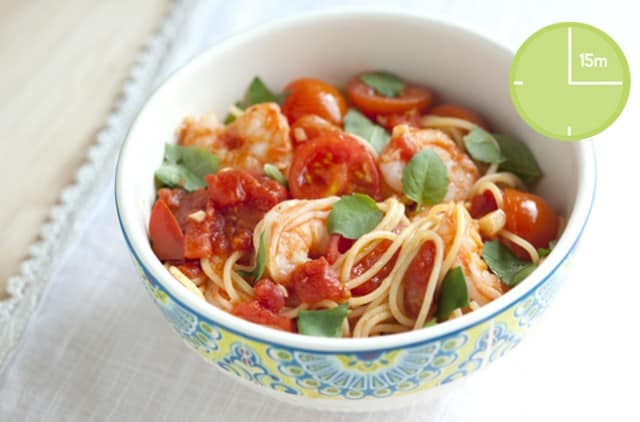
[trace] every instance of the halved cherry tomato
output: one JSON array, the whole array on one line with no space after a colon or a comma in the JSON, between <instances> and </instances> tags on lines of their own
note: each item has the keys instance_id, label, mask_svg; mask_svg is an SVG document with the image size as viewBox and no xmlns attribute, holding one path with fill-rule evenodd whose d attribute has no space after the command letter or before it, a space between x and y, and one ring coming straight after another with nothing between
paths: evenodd
<instances>
[{"instance_id":1,"label":"halved cherry tomato","mask_svg":"<svg viewBox=\"0 0 640 422\"><path fill-rule=\"evenodd\" d=\"M375 290L389 274L393 268L397 258L397 253L370 279L361 285L352 289L351 292L353 296L363 296ZM386 251L392 242L386 239L380 242L375 248L356 263L351 270L351 278L354 278L366 272L369 268L375 264Z\"/></svg>"},{"instance_id":2,"label":"halved cherry tomato","mask_svg":"<svg viewBox=\"0 0 640 422\"><path fill-rule=\"evenodd\" d=\"M412 109L403 113L396 113L390 114L378 115L377 118L378 123L387 129L387 130L392 131L394 127L398 125L405 124L412 127L419 127L420 117L420 112L416 109Z\"/></svg>"},{"instance_id":3,"label":"halved cherry tomato","mask_svg":"<svg viewBox=\"0 0 640 422\"><path fill-rule=\"evenodd\" d=\"M503 193L503 209L506 215L506 229L529 241L535 248L544 248L548 247L549 242L555 239L558 231L559 221L557 214L545 200L539 196L534 194L522 192L514 189L506 188Z\"/></svg>"},{"instance_id":4,"label":"halved cherry tomato","mask_svg":"<svg viewBox=\"0 0 640 422\"><path fill-rule=\"evenodd\" d=\"M355 243L355 239L349 239L342 236L340 234L334 233L329 236L325 253L325 257L330 264L335 263L340 256L350 249L351 246Z\"/></svg>"},{"instance_id":5,"label":"halved cherry tomato","mask_svg":"<svg viewBox=\"0 0 640 422\"><path fill-rule=\"evenodd\" d=\"M470 122L488 131L488 126L485 120L475 112L461 106L452 104L441 104L431 108L427 113L443 117L450 117L462 119Z\"/></svg>"},{"instance_id":6,"label":"halved cherry tomato","mask_svg":"<svg viewBox=\"0 0 640 422\"><path fill-rule=\"evenodd\" d=\"M347 86L347 93L352 103L364 113L370 116L381 114L403 113L415 108L419 112L429 106L432 100L432 92L426 88L417 85L407 84L397 97L388 97L378 94L374 88L364 83L358 75L351 80Z\"/></svg>"},{"instance_id":7,"label":"halved cherry tomato","mask_svg":"<svg viewBox=\"0 0 640 422\"><path fill-rule=\"evenodd\" d=\"M342 130L337 126L319 116L311 114L307 114L297 119L291 126L291 137L295 146L314 138L322 134L331 133L337 133Z\"/></svg>"},{"instance_id":8,"label":"halved cherry tomato","mask_svg":"<svg viewBox=\"0 0 640 422\"><path fill-rule=\"evenodd\" d=\"M413 317L417 316L422 305L429 278L433 267L435 254L435 244L431 241L426 241L421 247L409 266L404 278L404 303L409 315Z\"/></svg>"},{"instance_id":9,"label":"halved cherry tomato","mask_svg":"<svg viewBox=\"0 0 640 422\"><path fill-rule=\"evenodd\" d=\"M291 285L296 295L302 303L313 304L326 299L338 302L342 302L350 296L349 292L342 284L339 280L337 274L324 257L299 264L291 275Z\"/></svg>"},{"instance_id":10,"label":"halved cherry tomato","mask_svg":"<svg viewBox=\"0 0 640 422\"><path fill-rule=\"evenodd\" d=\"M293 81L286 86L284 91L287 95L282 105L282 111L287 117L290 124L294 123L297 119L307 114L314 114L336 125L341 125L343 118L347 111L347 106L346 101L340 92L334 87L321 80L310 78L302 78Z\"/></svg>"},{"instance_id":11,"label":"halved cherry tomato","mask_svg":"<svg viewBox=\"0 0 640 422\"><path fill-rule=\"evenodd\" d=\"M280 315L265 307L257 300L254 299L247 302L240 303L234 306L231 311L232 314L248 321L289 332L293 332L295 328L294 322L290 319L282 315Z\"/></svg>"},{"instance_id":12,"label":"halved cherry tomato","mask_svg":"<svg viewBox=\"0 0 640 422\"><path fill-rule=\"evenodd\" d=\"M293 197L312 199L322 198L333 195L343 195L356 192L368 194L374 198L378 198L380 191L380 178L374 157L358 140L345 133L331 133L322 135L304 143L297 148L294 154L288 177L289 188Z\"/></svg>"},{"instance_id":13,"label":"halved cherry tomato","mask_svg":"<svg viewBox=\"0 0 640 422\"><path fill-rule=\"evenodd\" d=\"M491 212L497 209L497 204L493 195L488 189L482 192L473 196L471 200L470 214L473 218L478 219Z\"/></svg>"},{"instance_id":14,"label":"halved cherry tomato","mask_svg":"<svg viewBox=\"0 0 640 422\"><path fill-rule=\"evenodd\" d=\"M159 199L155 203L152 209L149 225L149 231L151 246L156 256L163 261L168 260L175 261L184 259L184 235L180 226L168 206L163 200Z\"/></svg>"}]
</instances>

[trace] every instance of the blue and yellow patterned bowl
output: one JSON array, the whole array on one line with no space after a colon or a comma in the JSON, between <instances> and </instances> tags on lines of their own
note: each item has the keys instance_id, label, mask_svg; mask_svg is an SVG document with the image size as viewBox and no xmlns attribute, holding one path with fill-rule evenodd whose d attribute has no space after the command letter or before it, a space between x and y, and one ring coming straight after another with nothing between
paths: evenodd
<instances>
[{"instance_id":1,"label":"blue and yellow patterned bowl","mask_svg":"<svg viewBox=\"0 0 640 422\"><path fill-rule=\"evenodd\" d=\"M397 13L346 12L320 14L279 22L232 38L214 46L170 77L151 97L133 125L121 151L116 180L116 203L123 233L150 296L188 346L221 371L273 395L301 405L326 409L361 410L394 407L420 397L419 392L456 380L497 359L519 343L535 319L547 308L553 295L565 280L567 267L588 217L595 189L595 166L591 143L561 143L544 139L524 124L513 109L507 82L512 53L475 34L435 21ZM536 188L567 218L566 228L554 251L532 275L504 296L468 315L424 330L367 339L343 339L310 337L277 331L241 320L194 297L167 272L150 248L146 228L154 195L153 172L161 161L164 142L169 141L184 116L215 110L219 116L239 97L252 77L259 74L269 85L279 89L288 81L301 76L315 76L343 85L350 75L365 69L386 69L436 89L444 97L481 111L496 128L526 141L541 163L545 176Z\"/></svg>"}]
</instances>

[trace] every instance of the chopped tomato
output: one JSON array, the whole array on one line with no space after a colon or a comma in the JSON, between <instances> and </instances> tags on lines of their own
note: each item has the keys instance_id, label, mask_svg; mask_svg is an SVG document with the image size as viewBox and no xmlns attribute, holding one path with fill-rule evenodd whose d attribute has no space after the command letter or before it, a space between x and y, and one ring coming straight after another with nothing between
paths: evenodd
<instances>
[{"instance_id":1,"label":"chopped tomato","mask_svg":"<svg viewBox=\"0 0 640 422\"><path fill-rule=\"evenodd\" d=\"M350 249L351 246L355 243L355 239L349 239L344 237L339 234L330 234L325 253L325 257L330 264L335 263L340 256Z\"/></svg>"},{"instance_id":2,"label":"chopped tomato","mask_svg":"<svg viewBox=\"0 0 640 422\"><path fill-rule=\"evenodd\" d=\"M374 198L378 198L380 193L380 178L374 157L359 141L347 134L341 133L336 134L330 133L322 135L304 143L296 149L289 173L288 180L291 193L294 198L318 199L333 195L344 195L356 192L368 194Z\"/></svg>"},{"instance_id":3,"label":"chopped tomato","mask_svg":"<svg viewBox=\"0 0 640 422\"><path fill-rule=\"evenodd\" d=\"M381 114L403 113L415 109L420 112L427 108L430 104L432 100L432 95L431 91L418 85L407 84L397 97L388 97L378 94L374 88L364 83L358 75L351 80L347 86L347 93L352 103L364 113L370 116Z\"/></svg>"},{"instance_id":4,"label":"chopped tomato","mask_svg":"<svg viewBox=\"0 0 640 422\"><path fill-rule=\"evenodd\" d=\"M158 198L164 201L169 207L175 216L182 229L185 230L184 224L189 221L189 216L195 212L205 209L208 198L207 189L202 189L192 192L187 192L181 189L173 189L163 188L158 190Z\"/></svg>"},{"instance_id":5,"label":"chopped tomato","mask_svg":"<svg viewBox=\"0 0 640 422\"><path fill-rule=\"evenodd\" d=\"M364 273L375 264L386 251L392 242L388 239L384 239L370 252L361 259L352 267L351 274L351 278L354 278ZM352 296L363 296L375 290L390 273L394 266L397 258L397 253L370 279L363 284L351 290Z\"/></svg>"},{"instance_id":6,"label":"chopped tomato","mask_svg":"<svg viewBox=\"0 0 640 422\"><path fill-rule=\"evenodd\" d=\"M530 242L535 248L544 248L548 247L549 242L555 239L558 233L559 221L557 214L545 200L539 196L534 194L522 192L514 189L506 188L503 193L503 209L506 215L506 229ZM523 258L528 257L528 254L523 255L520 248L514 248L515 245L509 245L515 254Z\"/></svg>"},{"instance_id":7,"label":"chopped tomato","mask_svg":"<svg viewBox=\"0 0 640 422\"><path fill-rule=\"evenodd\" d=\"M435 253L435 244L431 241L426 241L421 247L409 266L404 277L404 305L409 315L413 317L417 316L422 305L429 278L433 268Z\"/></svg>"},{"instance_id":8,"label":"chopped tomato","mask_svg":"<svg viewBox=\"0 0 640 422\"><path fill-rule=\"evenodd\" d=\"M293 123L301 117L305 115L312 114L320 117L336 125L341 125L343 118L347 111L347 106L346 101L340 92L334 87L320 80L311 78L302 78L293 81L286 86L284 91L287 95L282 105L282 111L287 117L291 125Z\"/></svg>"},{"instance_id":9,"label":"chopped tomato","mask_svg":"<svg viewBox=\"0 0 640 422\"><path fill-rule=\"evenodd\" d=\"M285 303L285 289L268 278L264 278L259 280L254 287L254 292L255 298L263 307L276 313L281 310Z\"/></svg>"},{"instance_id":10,"label":"chopped tomato","mask_svg":"<svg viewBox=\"0 0 640 422\"><path fill-rule=\"evenodd\" d=\"M488 189L482 192L473 196L471 200L470 214L473 218L478 219L491 212L498 208L494 195Z\"/></svg>"},{"instance_id":11,"label":"chopped tomato","mask_svg":"<svg viewBox=\"0 0 640 422\"><path fill-rule=\"evenodd\" d=\"M405 124L412 127L419 127L420 119L421 116L419 111L416 109L412 109L403 113L383 114L377 115L377 120L379 124L386 128L387 130L392 131L394 127L398 125Z\"/></svg>"},{"instance_id":12,"label":"chopped tomato","mask_svg":"<svg viewBox=\"0 0 640 422\"><path fill-rule=\"evenodd\" d=\"M450 117L462 119L481 127L486 130L489 130L486 121L476 113L468 109L458 105L448 104L441 104L430 109L427 113L443 117Z\"/></svg>"},{"instance_id":13,"label":"chopped tomato","mask_svg":"<svg viewBox=\"0 0 640 422\"><path fill-rule=\"evenodd\" d=\"M295 146L326 133L337 133L341 131L339 127L324 119L316 115L308 114L297 119L291 126L291 135L294 145Z\"/></svg>"},{"instance_id":14,"label":"chopped tomato","mask_svg":"<svg viewBox=\"0 0 640 422\"><path fill-rule=\"evenodd\" d=\"M159 259L175 261L184 259L185 254L184 239L184 235L178 222L166 203L162 200L157 200L154 205L151 214L149 225L149 232L152 249Z\"/></svg>"},{"instance_id":15,"label":"chopped tomato","mask_svg":"<svg viewBox=\"0 0 640 422\"><path fill-rule=\"evenodd\" d=\"M225 207L236 206L242 204L248 205L258 210L266 212L276 204L286 199L287 195L286 188L275 181L265 176L255 176L244 170L226 169L214 175L209 175L204 178L208 184L208 190L210 198L212 199L216 206Z\"/></svg>"},{"instance_id":16,"label":"chopped tomato","mask_svg":"<svg viewBox=\"0 0 640 422\"><path fill-rule=\"evenodd\" d=\"M206 276L203 271L200 264L200 260L186 260L184 263L178 266L178 269L189 278L193 280L201 279L202 280L206 278Z\"/></svg>"},{"instance_id":17,"label":"chopped tomato","mask_svg":"<svg viewBox=\"0 0 640 422\"><path fill-rule=\"evenodd\" d=\"M291 319L272 311L263 306L258 300L254 299L247 302L237 304L232 308L231 313L236 316L255 323L290 332L294 332L295 328L294 323Z\"/></svg>"},{"instance_id":18,"label":"chopped tomato","mask_svg":"<svg viewBox=\"0 0 640 422\"><path fill-rule=\"evenodd\" d=\"M350 296L348 291L340 282L337 274L324 257L299 264L291 275L291 284L296 295L302 303L313 304L326 299L338 302L342 302Z\"/></svg>"}]
</instances>

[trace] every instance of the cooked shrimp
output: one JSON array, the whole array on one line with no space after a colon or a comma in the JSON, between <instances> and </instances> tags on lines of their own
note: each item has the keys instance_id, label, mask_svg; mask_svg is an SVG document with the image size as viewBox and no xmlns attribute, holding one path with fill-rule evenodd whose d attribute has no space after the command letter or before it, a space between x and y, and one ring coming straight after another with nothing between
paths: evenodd
<instances>
[{"instance_id":1,"label":"cooked shrimp","mask_svg":"<svg viewBox=\"0 0 640 422\"><path fill-rule=\"evenodd\" d=\"M402 176L404 168L416 152L427 148L435 152L441 159L447 168L449 183L447 194L442 201L449 201L454 200L458 201L467 199L471 194L473 186L479 175L476 166L466 153L459 148L445 133L438 130L413 128L406 125L398 125L393 129L392 138L378 158L379 167L387 184L398 193L402 192Z\"/></svg>"},{"instance_id":2,"label":"cooked shrimp","mask_svg":"<svg viewBox=\"0 0 640 422\"><path fill-rule=\"evenodd\" d=\"M232 123L225 127L211 114L207 114L198 119L190 118L185 119L178 135L179 143L186 146L198 146L207 149L219 158L221 167L242 168L258 174L262 173L264 164L273 164L286 174L292 156L292 146L289 134L289 127L286 117L282 114L278 105L274 103L261 103L250 107Z\"/></svg>"},{"instance_id":3,"label":"cooked shrimp","mask_svg":"<svg viewBox=\"0 0 640 422\"><path fill-rule=\"evenodd\" d=\"M442 237L445 247L445 256L443 267L450 268L461 266L465 277L470 300L483 305L502 295L502 290L500 281L494 274L490 272L486 263L481 257L483 246L477 221L472 219L465 207L459 202L438 206L446 212L437 229L438 234Z\"/></svg>"},{"instance_id":4,"label":"cooked shrimp","mask_svg":"<svg viewBox=\"0 0 640 422\"><path fill-rule=\"evenodd\" d=\"M338 200L337 196L314 200L288 200L280 203L268 212L256 227L254 234L254 245L257 249L263 232L267 248L266 269L267 274L275 281L282 284L286 284L290 275L298 265L324 253L329 237L326 224L326 220L334 202Z\"/></svg>"}]
</instances>

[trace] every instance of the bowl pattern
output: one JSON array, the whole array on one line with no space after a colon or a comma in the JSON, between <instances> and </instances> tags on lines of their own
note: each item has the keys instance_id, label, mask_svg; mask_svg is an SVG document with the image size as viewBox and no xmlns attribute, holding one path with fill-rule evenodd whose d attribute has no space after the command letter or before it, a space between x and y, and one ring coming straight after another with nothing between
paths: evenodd
<instances>
[{"instance_id":1,"label":"bowl pattern","mask_svg":"<svg viewBox=\"0 0 640 422\"><path fill-rule=\"evenodd\" d=\"M294 348L249 337L217 323L191 309L175 297L144 268L134 252L134 261L144 281L144 285L154 301L186 344L206 360L228 373L250 382L279 392L311 398L358 400L401 396L450 382L475 371L502 356L518 344L532 323L547 307L553 295L566 277L568 257L537 286L514 303L473 326L432 339L399 348L350 353L321 352Z\"/></svg>"}]
</instances>

